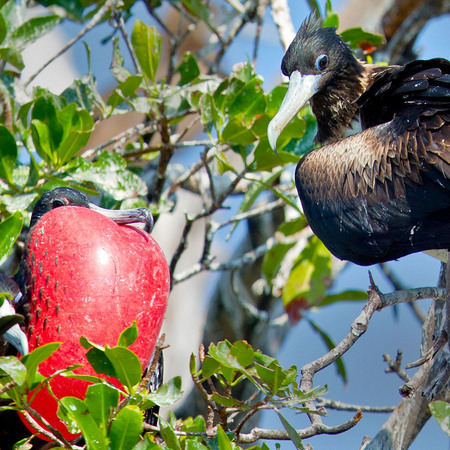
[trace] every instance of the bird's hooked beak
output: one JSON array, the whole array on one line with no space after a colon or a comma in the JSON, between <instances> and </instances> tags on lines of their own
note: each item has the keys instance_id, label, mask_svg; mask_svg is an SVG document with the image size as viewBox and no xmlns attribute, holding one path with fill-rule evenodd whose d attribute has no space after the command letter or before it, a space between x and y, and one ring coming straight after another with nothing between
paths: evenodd
<instances>
[{"instance_id":1,"label":"bird's hooked beak","mask_svg":"<svg viewBox=\"0 0 450 450\"><path fill-rule=\"evenodd\" d=\"M145 208L140 208L124 210L113 210L102 208L92 203L89 203L89 208L94 211L98 212L108 218L119 224L142 223L145 225L144 231L151 232L154 223L152 214Z\"/></svg>"},{"instance_id":2,"label":"bird's hooked beak","mask_svg":"<svg viewBox=\"0 0 450 450\"><path fill-rule=\"evenodd\" d=\"M279 136L283 130L287 125L307 102L318 90L317 85L322 75L303 75L297 70L291 73L288 90L278 112L271 121L268 126L268 137L270 145L275 152L276 150L276 143Z\"/></svg>"},{"instance_id":3,"label":"bird's hooked beak","mask_svg":"<svg viewBox=\"0 0 450 450\"><path fill-rule=\"evenodd\" d=\"M11 344L23 355L27 355L29 350L28 345L28 341L25 333L21 329L16 320L15 321L15 325L11 326L2 336L5 340ZM16 314L14 307L10 303L5 297L3 303L0 307L0 318L8 316L15 316Z\"/></svg>"}]
</instances>

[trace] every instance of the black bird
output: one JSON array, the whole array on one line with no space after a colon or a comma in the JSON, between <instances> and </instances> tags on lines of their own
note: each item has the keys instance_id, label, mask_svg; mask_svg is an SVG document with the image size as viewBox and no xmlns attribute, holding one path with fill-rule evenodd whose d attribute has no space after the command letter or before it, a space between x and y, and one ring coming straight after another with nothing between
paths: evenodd
<instances>
[{"instance_id":1,"label":"black bird","mask_svg":"<svg viewBox=\"0 0 450 450\"><path fill-rule=\"evenodd\" d=\"M450 63L444 59L412 62L403 66L380 66L366 64L356 59L349 48L336 33L335 28L322 28L320 19L310 15L302 25L282 60L282 72L290 78L288 91L278 112L269 125L268 134L270 145L275 149L277 139L282 130L308 100L317 119L318 131L314 142L325 146L312 150L299 161L295 175L295 182L305 215L312 229L334 255L343 260L348 260L360 265L367 265L391 260L419 251L450 248ZM344 132L359 115L362 131L344 139Z\"/></svg>"}]
</instances>

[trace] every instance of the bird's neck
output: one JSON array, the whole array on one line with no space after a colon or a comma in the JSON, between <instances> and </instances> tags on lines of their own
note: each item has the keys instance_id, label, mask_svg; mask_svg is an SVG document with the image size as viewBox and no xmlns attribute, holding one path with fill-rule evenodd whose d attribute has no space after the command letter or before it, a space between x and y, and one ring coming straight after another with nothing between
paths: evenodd
<instances>
[{"instance_id":1,"label":"bird's neck","mask_svg":"<svg viewBox=\"0 0 450 450\"><path fill-rule=\"evenodd\" d=\"M317 118L318 130L315 140L318 144L330 143L338 140L342 138L347 128L351 128L352 121L357 117L358 111L357 100L370 85L374 66L368 65L355 60L354 63L350 65L344 70L323 90L314 95L311 100L311 104L313 112Z\"/></svg>"}]
</instances>

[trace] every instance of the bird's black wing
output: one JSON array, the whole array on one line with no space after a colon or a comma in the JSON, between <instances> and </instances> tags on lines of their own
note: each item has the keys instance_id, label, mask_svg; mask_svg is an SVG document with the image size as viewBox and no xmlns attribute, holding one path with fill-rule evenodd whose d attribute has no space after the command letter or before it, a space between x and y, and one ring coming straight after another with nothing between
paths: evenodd
<instances>
[{"instance_id":1,"label":"bird's black wing","mask_svg":"<svg viewBox=\"0 0 450 450\"><path fill-rule=\"evenodd\" d=\"M419 113L429 111L428 115L448 112L450 99L450 62L442 58L436 58L429 60L417 60L403 66L393 66L374 74L374 81L357 102L359 109L362 128L366 129L380 124L389 122L396 117L404 117L404 120L410 120L411 113L416 119Z\"/></svg>"}]
</instances>

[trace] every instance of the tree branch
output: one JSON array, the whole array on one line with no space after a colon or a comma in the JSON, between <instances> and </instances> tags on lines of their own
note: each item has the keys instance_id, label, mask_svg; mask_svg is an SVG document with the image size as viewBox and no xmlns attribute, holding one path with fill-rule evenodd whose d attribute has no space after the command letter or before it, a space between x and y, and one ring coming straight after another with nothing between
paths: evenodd
<instances>
[{"instance_id":1,"label":"tree branch","mask_svg":"<svg viewBox=\"0 0 450 450\"><path fill-rule=\"evenodd\" d=\"M303 439L322 434L340 434L354 427L360 420L362 416L362 412L358 411L353 418L349 420L349 421L337 426L329 426L322 424L314 424L309 427L304 429L296 430L300 438ZM249 444L255 442L260 439L283 440L291 440L287 432L283 430L278 430L262 429L257 427L252 429L250 433L246 434L240 434L238 438L238 443L243 444Z\"/></svg>"},{"instance_id":2,"label":"tree branch","mask_svg":"<svg viewBox=\"0 0 450 450\"><path fill-rule=\"evenodd\" d=\"M294 38L296 33L294 27L292 23L290 12L287 0L271 0L272 17L274 22L277 27L281 43L285 52Z\"/></svg>"}]
</instances>

